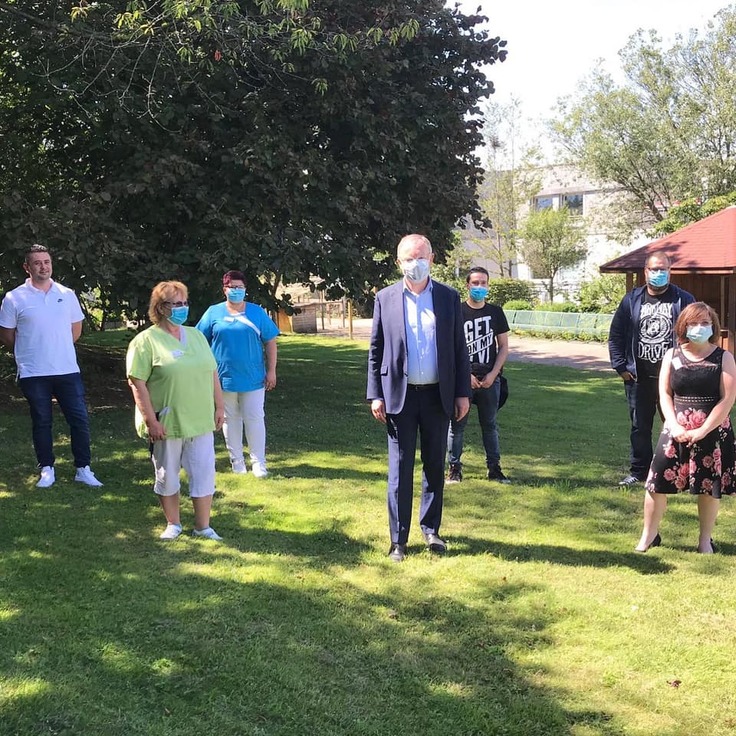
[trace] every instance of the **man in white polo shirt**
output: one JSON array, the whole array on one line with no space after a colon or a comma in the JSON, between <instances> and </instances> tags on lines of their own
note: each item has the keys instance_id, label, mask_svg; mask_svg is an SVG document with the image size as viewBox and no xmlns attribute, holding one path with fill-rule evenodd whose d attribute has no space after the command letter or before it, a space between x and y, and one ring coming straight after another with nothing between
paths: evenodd
<instances>
[{"instance_id":1,"label":"man in white polo shirt","mask_svg":"<svg viewBox=\"0 0 736 736\"><path fill-rule=\"evenodd\" d=\"M45 246L33 245L27 249L23 266L29 277L24 284L6 294L0 307L0 341L15 354L20 387L29 404L32 421L33 442L41 475L37 487L49 487L55 482L54 458L52 438L52 399L56 398L70 428L72 450L76 468L75 480L90 486L102 486L90 468L90 431L84 392L74 344L81 334L83 315L77 297L73 291L53 281L51 256Z\"/></svg>"}]
</instances>

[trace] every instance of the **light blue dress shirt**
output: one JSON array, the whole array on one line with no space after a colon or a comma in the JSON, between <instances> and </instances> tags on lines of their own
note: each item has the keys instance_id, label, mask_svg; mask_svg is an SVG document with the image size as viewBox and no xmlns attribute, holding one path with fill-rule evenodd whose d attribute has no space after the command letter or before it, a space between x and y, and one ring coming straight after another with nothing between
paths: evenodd
<instances>
[{"instance_id":1,"label":"light blue dress shirt","mask_svg":"<svg viewBox=\"0 0 736 736\"><path fill-rule=\"evenodd\" d=\"M403 297L405 326L407 349L407 371L409 384L433 384L439 382L436 340L436 321L433 308L432 289L432 282L430 278L426 287L418 294L413 293L404 282Z\"/></svg>"}]
</instances>

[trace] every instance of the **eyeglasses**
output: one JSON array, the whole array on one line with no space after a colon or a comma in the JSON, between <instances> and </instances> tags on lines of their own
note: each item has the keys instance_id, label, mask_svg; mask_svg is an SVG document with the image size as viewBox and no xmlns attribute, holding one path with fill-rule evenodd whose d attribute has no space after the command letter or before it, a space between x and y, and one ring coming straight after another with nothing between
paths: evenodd
<instances>
[{"instance_id":1,"label":"eyeglasses","mask_svg":"<svg viewBox=\"0 0 736 736\"><path fill-rule=\"evenodd\" d=\"M183 301L179 301L173 302L168 301L162 302L166 305L172 307L181 307L188 306L189 302L187 300Z\"/></svg>"}]
</instances>

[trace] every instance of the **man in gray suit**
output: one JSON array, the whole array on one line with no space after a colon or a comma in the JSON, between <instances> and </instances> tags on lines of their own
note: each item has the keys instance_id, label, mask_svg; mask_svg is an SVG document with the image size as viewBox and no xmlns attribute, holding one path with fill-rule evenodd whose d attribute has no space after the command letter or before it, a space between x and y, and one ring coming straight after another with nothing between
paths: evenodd
<instances>
[{"instance_id":1,"label":"man in gray suit","mask_svg":"<svg viewBox=\"0 0 736 736\"><path fill-rule=\"evenodd\" d=\"M430 270L433 257L430 241L422 235L412 234L404 237L397 247L397 262L405 278L379 292L376 297L369 352L367 399L371 401L371 411L376 419L386 424L388 439L388 509L391 544L389 555L394 562L405 560L411 521L413 494L413 474L418 433L423 467L420 523L427 548L436 553L445 553L446 545L439 535L442 513L444 482L444 458L446 453L448 428L451 417L460 420L468 411L472 394L468 353L464 335L460 300L457 291L430 279Z\"/></svg>"}]
</instances>

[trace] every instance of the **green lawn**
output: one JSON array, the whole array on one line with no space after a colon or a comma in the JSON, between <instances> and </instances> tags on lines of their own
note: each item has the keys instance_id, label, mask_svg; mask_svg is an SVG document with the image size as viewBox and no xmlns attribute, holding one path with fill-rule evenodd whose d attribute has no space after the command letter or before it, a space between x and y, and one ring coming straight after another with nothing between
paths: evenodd
<instances>
[{"instance_id":1,"label":"green lawn","mask_svg":"<svg viewBox=\"0 0 736 736\"><path fill-rule=\"evenodd\" d=\"M715 534L721 553L710 558L693 553L697 527L694 499L674 498L662 528L663 546L643 556L632 552L640 531L642 490L622 491L614 485L626 468L629 429L621 381L609 374L514 363L507 368L512 396L500 416L504 470L516 481L508 487L483 481L483 459L475 414L467 430L465 481L448 489L443 530L451 549L443 559L424 552L416 527L405 564L389 562L385 502L386 436L364 402L366 343L297 336L280 338L279 386L266 401L271 477L263 481L230 474L222 440L218 437L218 487L212 525L226 540L220 544L184 537L171 544L158 541L163 519L153 496L146 448L132 430L132 405L123 390L120 334L106 338L104 361L86 372L91 384L109 383L93 410L93 468L106 486L93 490L74 483L64 422L58 421L57 484L37 490L28 419L23 401L5 401L0 425L0 735L82 734L119 735L461 735L616 734L718 736L736 729L733 653L736 649L735 499L725 499ZM191 530L191 505L185 501L183 522Z\"/></svg>"}]
</instances>

